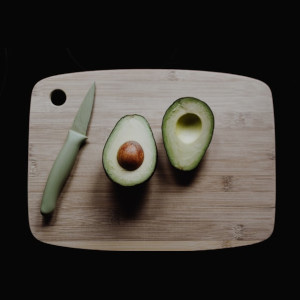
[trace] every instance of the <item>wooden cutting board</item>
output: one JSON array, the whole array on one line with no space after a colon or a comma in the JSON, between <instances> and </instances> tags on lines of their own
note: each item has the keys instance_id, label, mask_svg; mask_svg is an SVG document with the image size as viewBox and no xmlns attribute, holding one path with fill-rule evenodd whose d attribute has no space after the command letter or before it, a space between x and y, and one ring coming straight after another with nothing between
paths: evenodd
<instances>
[{"instance_id":1,"label":"wooden cutting board","mask_svg":"<svg viewBox=\"0 0 300 300\"><path fill-rule=\"evenodd\" d=\"M28 168L28 206L30 227L34 237L43 242L56 245L88 249L115 250L194 250L225 248L253 244L267 239L273 233L275 212L275 142L273 105L271 92L267 85L256 79L230 74L185 70L139 70L119 70L93 71L58 75L41 80L34 86L31 99ZM127 191L117 187L106 177L102 164L102 151L107 138L116 123L122 116L135 113L143 115L151 125L158 148L158 162L156 172L145 187ZM187 174L174 171L168 161L162 141L161 126L163 116L167 108L177 99L186 96L192 96L207 102L215 114L215 129L213 138L205 157L196 171ZM65 140L83 98L94 80L96 84L96 95L86 143L80 150L76 162L59 198L55 212L50 220L45 220L40 213L41 200L46 181L53 163ZM65 104L58 106L51 102L52 91L62 89L66 95Z\"/></svg>"}]
</instances>

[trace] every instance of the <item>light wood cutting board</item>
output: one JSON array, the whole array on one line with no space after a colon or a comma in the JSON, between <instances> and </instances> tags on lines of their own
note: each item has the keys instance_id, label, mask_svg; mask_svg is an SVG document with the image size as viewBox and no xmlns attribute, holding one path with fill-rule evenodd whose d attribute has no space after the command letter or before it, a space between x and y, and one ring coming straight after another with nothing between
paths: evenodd
<instances>
[{"instance_id":1,"label":"light wood cutting board","mask_svg":"<svg viewBox=\"0 0 300 300\"><path fill-rule=\"evenodd\" d=\"M197 250L223 248L253 244L267 239L273 233L275 212L275 143L273 105L271 92L267 85L256 79L230 74L185 70L117 70L95 71L58 75L41 80L34 86L31 99L29 141L28 174L28 206L30 227L34 237L43 242L56 245L88 249L116 250ZM151 125L158 148L158 162L156 171L145 187L127 191L117 187L106 177L102 164L102 151L107 138L116 123L122 116L135 113L143 115ZM169 164L162 141L161 122L166 109L177 99L186 96L193 96L206 102L214 112L215 120L214 136L203 160L195 172L184 174L175 171ZM88 131L88 140L80 150L73 169L60 195L55 212L50 220L45 220L40 213L41 200L46 181L53 163L65 140L83 98L94 80L96 85L95 103ZM62 89L68 97L63 105L57 106L51 102L50 95L54 89Z\"/></svg>"}]
</instances>

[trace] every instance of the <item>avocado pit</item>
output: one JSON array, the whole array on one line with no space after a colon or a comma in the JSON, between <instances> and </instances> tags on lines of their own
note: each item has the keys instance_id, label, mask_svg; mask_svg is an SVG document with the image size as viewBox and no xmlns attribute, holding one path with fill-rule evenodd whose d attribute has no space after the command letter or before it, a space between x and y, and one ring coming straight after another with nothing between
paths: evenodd
<instances>
[{"instance_id":1,"label":"avocado pit","mask_svg":"<svg viewBox=\"0 0 300 300\"><path fill-rule=\"evenodd\" d=\"M119 149L117 155L117 159L120 166L129 171L132 171L138 169L142 164L144 160L144 153L143 149L139 143L135 141L126 141Z\"/></svg>"}]
</instances>

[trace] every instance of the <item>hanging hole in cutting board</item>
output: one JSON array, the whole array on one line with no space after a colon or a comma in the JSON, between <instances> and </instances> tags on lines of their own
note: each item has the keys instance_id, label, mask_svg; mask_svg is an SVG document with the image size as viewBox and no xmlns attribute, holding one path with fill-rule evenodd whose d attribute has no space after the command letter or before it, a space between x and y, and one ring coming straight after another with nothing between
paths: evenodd
<instances>
[{"instance_id":1,"label":"hanging hole in cutting board","mask_svg":"<svg viewBox=\"0 0 300 300\"><path fill-rule=\"evenodd\" d=\"M66 100L66 94L63 90L59 89L56 89L51 92L50 97L52 103L57 106L60 106L64 104Z\"/></svg>"}]
</instances>

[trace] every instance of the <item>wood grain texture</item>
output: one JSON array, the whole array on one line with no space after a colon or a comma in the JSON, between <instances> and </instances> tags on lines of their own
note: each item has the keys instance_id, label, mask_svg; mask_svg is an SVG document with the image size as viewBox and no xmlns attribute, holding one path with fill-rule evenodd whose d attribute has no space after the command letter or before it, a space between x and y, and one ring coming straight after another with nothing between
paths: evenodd
<instances>
[{"instance_id":1,"label":"wood grain texture","mask_svg":"<svg viewBox=\"0 0 300 300\"><path fill-rule=\"evenodd\" d=\"M33 235L40 241L61 246L107 250L197 250L223 248L253 244L267 239L273 231L275 212L275 143L273 105L271 91L263 82L247 77L221 73L184 70L107 70L65 74L46 78L35 85L32 92L30 117L28 171L28 206L30 227ZM106 140L117 121L125 115L133 113L143 115L150 123L158 147L158 165L153 177L146 185L135 190L125 190L117 187L106 177L102 165L102 151ZM161 121L166 110L177 98L191 95L208 103L215 115L215 129L213 139L201 164L194 172L182 174L171 168L164 150L161 131ZM51 220L45 220L40 213L42 195L49 172L56 157L63 144L84 96L93 81L96 81L96 96L86 144L81 148L73 169L64 187ZM58 88L65 91L68 100L61 106L54 106L50 100L51 91Z\"/></svg>"}]
</instances>

